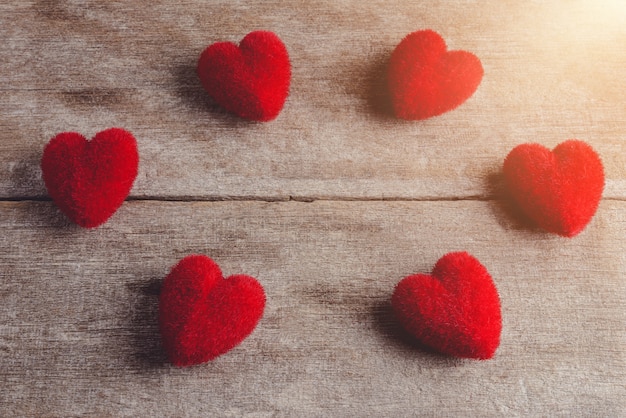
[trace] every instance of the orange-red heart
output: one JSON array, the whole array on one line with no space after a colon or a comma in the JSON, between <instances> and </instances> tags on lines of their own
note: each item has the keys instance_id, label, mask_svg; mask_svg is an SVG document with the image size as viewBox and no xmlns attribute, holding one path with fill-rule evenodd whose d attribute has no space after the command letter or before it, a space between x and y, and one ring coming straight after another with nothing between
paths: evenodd
<instances>
[{"instance_id":1,"label":"orange-red heart","mask_svg":"<svg viewBox=\"0 0 626 418\"><path fill-rule=\"evenodd\" d=\"M224 279L218 265L211 259L203 255L191 255L184 258L173 268L164 281L160 295L159 314L159 321L163 344L170 360L175 366L190 366L208 361L232 349L244 340L255 328L263 313L265 305L265 293L259 282L252 277L244 275L235 275Z\"/></svg>"},{"instance_id":2,"label":"orange-red heart","mask_svg":"<svg viewBox=\"0 0 626 418\"><path fill-rule=\"evenodd\" d=\"M424 345L445 354L463 358L488 359L493 356L499 344L502 325L500 302L497 290L486 268L475 258L466 252L448 253L436 263L431 275L419 274L408 276L398 283L392 296L392 306L398 320L405 329Z\"/></svg>"},{"instance_id":3,"label":"orange-red heart","mask_svg":"<svg viewBox=\"0 0 626 418\"><path fill-rule=\"evenodd\" d=\"M503 173L507 189L511 197L528 218L547 231L567 237L572 237L580 233L592 219L598 207L604 187L604 172L602 163L596 152L585 142L577 140L569 140L560 144L552 151L539 144L530 143L517 146L507 156L503 165Z\"/></svg>"},{"instance_id":4,"label":"orange-red heart","mask_svg":"<svg viewBox=\"0 0 626 418\"><path fill-rule=\"evenodd\" d=\"M44 150L41 162L42 176L49 194L60 210L81 227L94 228L105 222L116 212L128 195L137 175L139 158L136 141L132 134L120 128L112 128L98 133L90 142L81 134L73 132L60 133L50 140Z\"/></svg>"},{"instance_id":5,"label":"orange-red heart","mask_svg":"<svg viewBox=\"0 0 626 418\"><path fill-rule=\"evenodd\" d=\"M419 120L436 116L456 108L466 101L476 90L482 79L483 68L479 59L472 53L460 50L448 52L445 42L441 36L432 30L421 30L407 35L394 50L391 56L388 69L388 86L395 115L399 118L410 120Z\"/></svg>"},{"instance_id":6,"label":"orange-red heart","mask_svg":"<svg viewBox=\"0 0 626 418\"><path fill-rule=\"evenodd\" d=\"M290 61L286 47L276 34L266 31L255 31L246 35L238 46L230 42L220 42L211 45L204 50L198 62L197 71L203 87L214 100L225 109L243 118L259 121L268 121L276 118L282 109L288 95L291 75Z\"/></svg>"}]
</instances>

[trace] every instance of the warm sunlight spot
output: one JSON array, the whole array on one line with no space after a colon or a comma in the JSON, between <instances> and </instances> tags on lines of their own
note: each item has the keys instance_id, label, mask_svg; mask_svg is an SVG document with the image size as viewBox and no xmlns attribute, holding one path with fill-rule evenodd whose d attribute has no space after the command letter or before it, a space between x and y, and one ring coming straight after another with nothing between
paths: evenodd
<instances>
[{"instance_id":1,"label":"warm sunlight spot","mask_svg":"<svg viewBox=\"0 0 626 418\"><path fill-rule=\"evenodd\" d=\"M560 21L567 29L569 35L576 38L595 40L608 40L621 34L626 34L626 0L580 0L569 3L561 3L559 10L555 10L555 19Z\"/></svg>"}]
</instances>

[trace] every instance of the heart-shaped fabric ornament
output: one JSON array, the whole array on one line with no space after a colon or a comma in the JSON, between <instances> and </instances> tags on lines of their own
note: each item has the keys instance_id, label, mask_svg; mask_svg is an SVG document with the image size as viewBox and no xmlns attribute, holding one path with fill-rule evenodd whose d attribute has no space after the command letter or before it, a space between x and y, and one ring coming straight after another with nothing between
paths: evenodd
<instances>
[{"instance_id":1,"label":"heart-shaped fabric ornament","mask_svg":"<svg viewBox=\"0 0 626 418\"><path fill-rule=\"evenodd\" d=\"M491 359L499 345L502 325L500 302L497 290L486 268L475 258L466 252L448 253L436 263L431 275L419 274L408 276L398 283L393 293L391 303L396 316L402 326L422 344L442 353L460 358Z\"/></svg>"},{"instance_id":2,"label":"heart-shaped fabric ornament","mask_svg":"<svg viewBox=\"0 0 626 418\"><path fill-rule=\"evenodd\" d=\"M476 90L482 79L484 71L480 61L474 54L463 50L448 51L444 40L439 34L431 30L421 30L409 34L400 42L391 55L388 70L388 85L392 106L397 117L408 120L420 120L439 115L456 108L466 101Z\"/></svg>"},{"instance_id":3,"label":"heart-shaped fabric ornament","mask_svg":"<svg viewBox=\"0 0 626 418\"><path fill-rule=\"evenodd\" d=\"M268 121L276 118L282 109L288 95L291 75L291 65L286 47L277 35L268 31L254 31L245 36L239 46L229 42L220 42L212 44L203 51L199 59L197 71L203 87L218 104L227 110L243 118L258 121Z\"/></svg>"},{"instance_id":4,"label":"heart-shaped fabric ornament","mask_svg":"<svg viewBox=\"0 0 626 418\"><path fill-rule=\"evenodd\" d=\"M224 279L218 265L208 257L201 255L190 255L181 260L171 271L164 281L160 295L159 314L159 321L163 344L170 360L176 366L189 366L209 361L233 348L243 341L255 328L263 313L266 300L264 290L258 281L252 277L244 275L234 275Z\"/></svg>"},{"instance_id":5,"label":"heart-shaped fabric ornament","mask_svg":"<svg viewBox=\"0 0 626 418\"><path fill-rule=\"evenodd\" d=\"M44 149L41 162L42 176L49 195L64 214L81 227L94 228L104 223L116 212L128 195L137 176L139 159L136 141L132 134L120 128L112 128L100 132L90 141L80 134L73 132L60 133L50 140Z\"/></svg>"},{"instance_id":6,"label":"heart-shaped fabric ornament","mask_svg":"<svg viewBox=\"0 0 626 418\"><path fill-rule=\"evenodd\" d=\"M587 143L577 140L569 140L560 144L551 151L542 145L534 143L523 144L516 147L510 152L504 161L503 172L505 183L510 196L528 218L547 231L567 237L572 237L580 233L592 219L598 207L604 188L604 170L600 157Z\"/></svg>"}]
</instances>

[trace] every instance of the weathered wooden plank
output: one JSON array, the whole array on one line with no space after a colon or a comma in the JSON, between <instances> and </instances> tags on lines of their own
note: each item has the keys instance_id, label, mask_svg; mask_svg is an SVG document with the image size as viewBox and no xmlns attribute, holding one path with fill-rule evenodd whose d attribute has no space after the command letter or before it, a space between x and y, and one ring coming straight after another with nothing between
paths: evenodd
<instances>
[{"instance_id":1,"label":"weathered wooden plank","mask_svg":"<svg viewBox=\"0 0 626 418\"><path fill-rule=\"evenodd\" d=\"M622 102L626 84L626 57L620 47L626 40L623 7L589 1L522 4L514 1L417 2L376 0L367 2L293 1L248 2L227 0L207 3L59 1L3 2L0 17L0 198L45 196L38 165L43 145L59 131L74 130L89 136L109 126L123 126L137 135L142 159L139 176L132 194L137 197L252 198L450 198L494 195L490 178L499 171L503 158L517 144L534 140L551 147L570 137L589 141L603 157L607 173L606 197L626 198L626 108ZM384 105L383 76L387 57L406 33L423 28L434 28L446 38L451 48L472 50L482 59L486 75L476 94L458 110L424 122L402 122L390 117ZM238 41L249 31L260 28L276 31L286 43L293 62L292 92L279 119L268 124L248 123L222 112L202 91L194 70L200 51L210 43L223 40Z\"/></svg>"},{"instance_id":2,"label":"weathered wooden plank","mask_svg":"<svg viewBox=\"0 0 626 418\"><path fill-rule=\"evenodd\" d=\"M110 221L97 230L82 230L68 223L50 202L0 202L0 408L6 416L45 415L119 415L206 416L221 415L366 416L470 416L621 416L626 409L626 310L626 254L622 240L626 233L626 203L604 200L595 219L583 233L574 239L557 238L520 224L499 202L199 202L195 203L128 201ZM502 342L495 359L486 362L458 361L421 351L405 343L391 314L388 301L394 285L407 274L429 271L441 254L464 249L476 255L491 272L501 295L504 322ZM180 370L167 365L159 343L156 319L159 285L173 263L189 253L204 253L217 260L225 274L244 273L255 275L267 290L267 311L254 333L238 348L206 365Z\"/></svg>"}]
</instances>

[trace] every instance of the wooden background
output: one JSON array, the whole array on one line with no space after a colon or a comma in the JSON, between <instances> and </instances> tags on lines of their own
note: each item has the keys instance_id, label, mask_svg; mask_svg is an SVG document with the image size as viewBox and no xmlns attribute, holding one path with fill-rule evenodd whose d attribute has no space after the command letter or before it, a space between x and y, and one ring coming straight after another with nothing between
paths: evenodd
<instances>
[{"instance_id":1,"label":"wooden background","mask_svg":"<svg viewBox=\"0 0 626 418\"><path fill-rule=\"evenodd\" d=\"M626 416L626 6L622 1L380 1L53 1L0 2L0 414L4 416L587 416ZM394 285L407 274L429 271L443 253L465 249L478 257L491 273L501 295L503 314L502 343L493 361L454 360L409 346L391 315L389 300ZM204 253L217 261L226 275L241 273L257 276L268 296L267 310L257 329L236 349L208 364L180 370L168 364L161 347L156 318L160 283L173 264L189 253ZM522 222L504 198L500 174L503 158L517 144L536 141L550 147L572 137L588 141L602 156L607 178L603 200L592 223L573 240L553 236ZM130 197L108 223L93 231L72 226L48 198L38 166L45 143L60 131L79 131L88 137L112 125L129 129L138 139L141 168ZM386 108L383 79L388 55L406 34L427 27L440 32L451 49L468 49L481 58L486 74L476 94L458 110L422 122L394 120ZM290 95L280 116L270 123L249 123L224 112L203 92L194 70L199 53L211 42L235 41L255 29L273 30L285 41L294 68Z\"/></svg>"}]
</instances>

